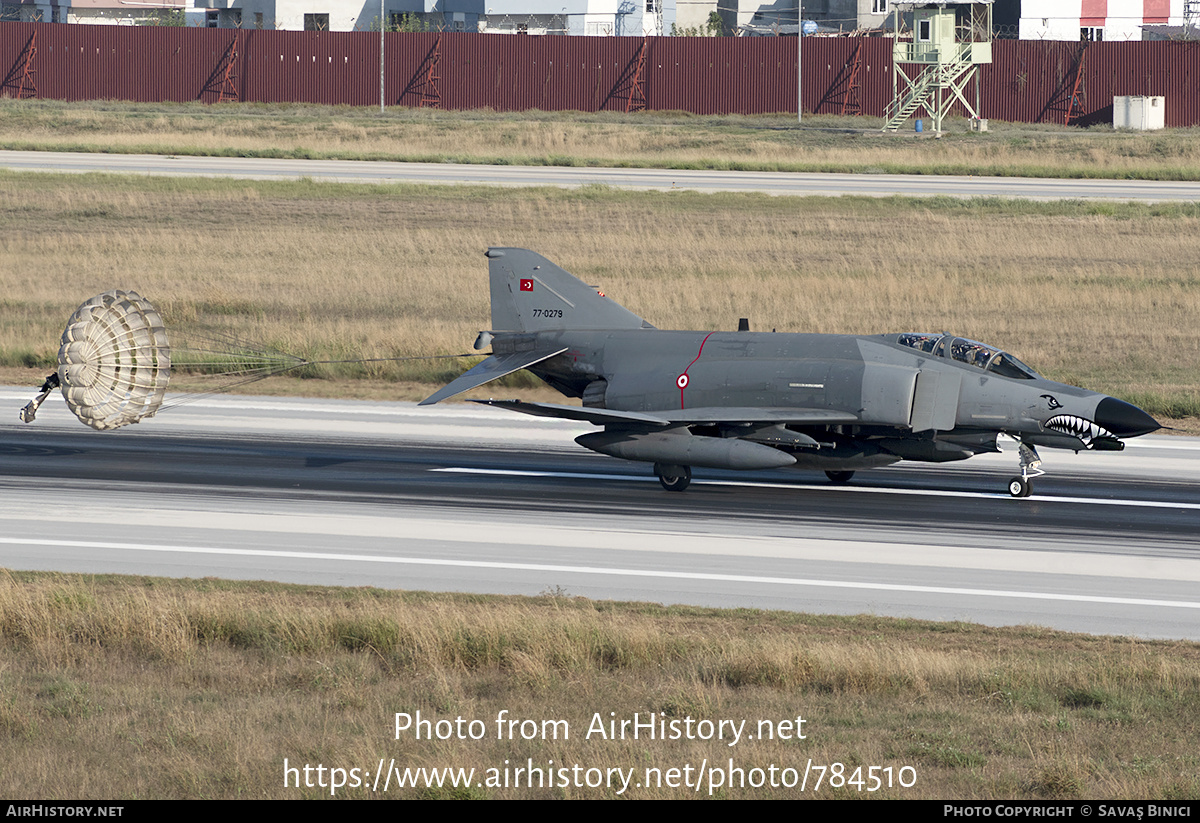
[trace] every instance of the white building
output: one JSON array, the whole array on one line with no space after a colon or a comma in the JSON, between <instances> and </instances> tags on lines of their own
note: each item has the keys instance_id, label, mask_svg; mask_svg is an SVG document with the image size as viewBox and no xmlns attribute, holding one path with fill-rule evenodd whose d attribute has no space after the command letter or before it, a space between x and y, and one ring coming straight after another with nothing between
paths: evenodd
<instances>
[{"instance_id":1,"label":"white building","mask_svg":"<svg viewBox=\"0 0 1200 823\"><path fill-rule=\"evenodd\" d=\"M5 0L0 5L0 21L127 25L152 25L161 24L184 25L187 21L187 0Z\"/></svg>"},{"instance_id":2,"label":"white building","mask_svg":"<svg viewBox=\"0 0 1200 823\"><path fill-rule=\"evenodd\" d=\"M1122 41L1151 39L1144 30L1148 27L1185 25L1185 14L1195 10L1200 13L1200 3L1187 0L1021 0L1019 35L1021 39L1112 41Z\"/></svg>"},{"instance_id":3,"label":"white building","mask_svg":"<svg viewBox=\"0 0 1200 823\"><path fill-rule=\"evenodd\" d=\"M201 24L210 27L229 28L332 31L378 30L380 17L380 3L376 0L195 0L195 10L201 14ZM424 9L421 0L385 0L384 8L389 20L408 14L418 14Z\"/></svg>"},{"instance_id":4,"label":"white building","mask_svg":"<svg viewBox=\"0 0 1200 823\"><path fill-rule=\"evenodd\" d=\"M1022 39L1116 41L1171 38L1177 40L1200 27L1200 0L996 0L993 9L996 36ZM733 7L738 29L743 32L795 34L798 17L816 22L823 32L879 29L888 22L891 0L802 0L802 13L797 15L797 0L719 0L723 16L725 6ZM718 0L680 0L680 26L699 26L711 10L718 9Z\"/></svg>"},{"instance_id":5,"label":"white building","mask_svg":"<svg viewBox=\"0 0 1200 823\"><path fill-rule=\"evenodd\" d=\"M451 13L469 18L473 12L478 20L477 31L489 33L562 34L602 36L652 36L669 35L676 20L676 0L436 0L432 13Z\"/></svg>"},{"instance_id":6,"label":"white building","mask_svg":"<svg viewBox=\"0 0 1200 823\"><path fill-rule=\"evenodd\" d=\"M669 34L675 19L675 0L384 0L383 8L387 26L415 30L554 35L576 34L639 36ZM376 0L195 0L197 10L203 11L206 26L333 31L378 30L381 4Z\"/></svg>"},{"instance_id":7,"label":"white building","mask_svg":"<svg viewBox=\"0 0 1200 823\"><path fill-rule=\"evenodd\" d=\"M821 33L847 33L879 29L887 22L890 9L889 0L802 0L802 10L798 11L798 0L678 0L678 24L681 29L702 28L707 22L711 13L715 11L728 31L746 34L795 36L801 19L815 23Z\"/></svg>"}]
</instances>

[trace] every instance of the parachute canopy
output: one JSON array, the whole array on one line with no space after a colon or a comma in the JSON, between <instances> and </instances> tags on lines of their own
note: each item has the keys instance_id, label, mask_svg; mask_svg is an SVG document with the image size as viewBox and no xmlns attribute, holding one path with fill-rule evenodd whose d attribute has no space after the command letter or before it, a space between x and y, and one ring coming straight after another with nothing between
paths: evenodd
<instances>
[{"instance_id":1,"label":"parachute canopy","mask_svg":"<svg viewBox=\"0 0 1200 823\"><path fill-rule=\"evenodd\" d=\"M161 317L152 304L133 291L111 290L88 300L70 318L63 333L58 359L58 375L67 405L82 422L98 430L114 429L154 415L161 406L170 376L171 358L167 334Z\"/></svg>"},{"instance_id":2,"label":"parachute canopy","mask_svg":"<svg viewBox=\"0 0 1200 823\"><path fill-rule=\"evenodd\" d=\"M219 331L200 329L189 331L173 329L170 343L162 318L152 304L134 291L112 290L91 298L73 313L62 335L57 371L46 379L38 396L21 410L19 416L24 423L32 423L42 402L59 386L70 410L85 424L99 430L112 430L155 415L158 411L303 367L342 363L360 363L469 357L473 354L313 361ZM164 404L164 396L173 370L179 374L184 388Z\"/></svg>"}]
</instances>

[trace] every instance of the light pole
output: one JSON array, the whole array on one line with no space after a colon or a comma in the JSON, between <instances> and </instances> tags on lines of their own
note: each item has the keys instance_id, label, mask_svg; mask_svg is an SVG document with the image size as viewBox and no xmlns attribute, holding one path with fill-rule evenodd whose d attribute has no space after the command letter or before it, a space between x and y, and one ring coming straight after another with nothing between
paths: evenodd
<instances>
[{"instance_id":1,"label":"light pole","mask_svg":"<svg viewBox=\"0 0 1200 823\"><path fill-rule=\"evenodd\" d=\"M802 120L802 43L803 33L802 0L797 0L797 16L798 20L797 39L797 119L798 125Z\"/></svg>"},{"instance_id":2,"label":"light pole","mask_svg":"<svg viewBox=\"0 0 1200 823\"><path fill-rule=\"evenodd\" d=\"M380 107L381 115L385 110L385 85L384 34L385 30L384 7L385 0L380 0Z\"/></svg>"}]
</instances>

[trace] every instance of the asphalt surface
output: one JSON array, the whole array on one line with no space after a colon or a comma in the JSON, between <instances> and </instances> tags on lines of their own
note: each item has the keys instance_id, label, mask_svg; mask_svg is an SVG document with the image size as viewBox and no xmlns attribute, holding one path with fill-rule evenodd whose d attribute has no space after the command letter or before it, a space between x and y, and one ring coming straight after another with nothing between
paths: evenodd
<instances>
[{"instance_id":1,"label":"asphalt surface","mask_svg":"<svg viewBox=\"0 0 1200 823\"><path fill-rule=\"evenodd\" d=\"M955 465L902 465L858 474L847 487L831 486L819 472L696 472L692 488L681 494L662 491L646 466L590 454L571 441L589 426L532 418L467 404L417 408L413 404L219 397L169 409L137 426L103 434L84 428L53 395L32 425L18 423L16 411L34 395L31 389L0 389L0 567L249 579L431 590L534 594L552 590L596 598L837 613L869 613L1003 625L1034 624L1093 633L1200 639L1200 440L1164 437L1139 438L1123 453L1042 452L1049 475L1038 479L1032 499L1013 500L1004 489L1016 466L1015 448Z\"/></svg>"},{"instance_id":2,"label":"asphalt surface","mask_svg":"<svg viewBox=\"0 0 1200 823\"><path fill-rule=\"evenodd\" d=\"M868 174L818 174L726 171L502 166L361 161L333 161L48 152L0 151L0 168L23 171L204 176L249 179L308 179L335 182L384 183L415 183L445 185L547 186L573 188L594 184L633 190L688 190L704 192L758 192L773 195L815 195L997 197L1045 200L1065 198L1147 202L1200 200L1200 181L1083 180Z\"/></svg>"}]
</instances>

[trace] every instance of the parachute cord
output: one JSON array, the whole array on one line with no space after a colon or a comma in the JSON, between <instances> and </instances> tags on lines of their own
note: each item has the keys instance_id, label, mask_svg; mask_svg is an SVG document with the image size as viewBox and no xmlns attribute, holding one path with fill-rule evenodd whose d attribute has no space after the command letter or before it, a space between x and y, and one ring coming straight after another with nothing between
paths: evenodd
<instances>
[{"instance_id":1,"label":"parachute cord","mask_svg":"<svg viewBox=\"0 0 1200 823\"><path fill-rule=\"evenodd\" d=\"M277 376L304 366L382 362L397 362L419 360L449 359L486 356L486 353L468 353L466 354L385 358L365 358L341 360L302 361L274 368L260 367L261 373L255 374L214 389L197 392L187 392L170 401L164 402L159 410L174 408L205 398L225 393L234 388L256 382L273 376ZM217 376L246 374L246 371L232 371L217 374Z\"/></svg>"},{"instance_id":2,"label":"parachute cord","mask_svg":"<svg viewBox=\"0 0 1200 823\"><path fill-rule=\"evenodd\" d=\"M183 393L175 399L165 402L160 406L160 410L175 408L195 401L227 392L234 388L252 383L298 368L306 363L285 366L275 369L264 369L263 373L250 376L210 390Z\"/></svg>"},{"instance_id":3,"label":"parachute cord","mask_svg":"<svg viewBox=\"0 0 1200 823\"><path fill-rule=\"evenodd\" d=\"M353 364L358 363L389 362L398 362L416 360L450 359L483 356L487 356L486 353L475 352L464 354L429 356L422 356L387 358L366 358L338 360L306 361L305 365Z\"/></svg>"}]
</instances>

